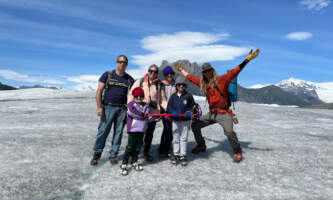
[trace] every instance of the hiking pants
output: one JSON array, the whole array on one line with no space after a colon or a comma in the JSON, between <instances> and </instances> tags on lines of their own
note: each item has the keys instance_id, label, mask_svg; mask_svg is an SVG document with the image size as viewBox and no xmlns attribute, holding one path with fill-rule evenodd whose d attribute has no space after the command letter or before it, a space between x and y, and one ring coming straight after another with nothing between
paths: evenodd
<instances>
[{"instance_id":1,"label":"hiking pants","mask_svg":"<svg viewBox=\"0 0 333 200\"><path fill-rule=\"evenodd\" d=\"M160 144L159 149L158 149L160 154L168 154L170 151L171 146L173 138L172 127L172 121L168 120L164 118L162 119L163 125L163 132L162 132Z\"/></svg>"},{"instance_id":2,"label":"hiking pants","mask_svg":"<svg viewBox=\"0 0 333 200\"><path fill-rule=\"evenodd\" d=\"M128 142L124 155L123 162L121 163L126 164L128 164L129 159L131 156L131 164L135 163L138 159L138 155L141 149L143 142L144 133L142 132L132 132L128 134Z\"/></svg>"},{"instance_id":3,"label":"hiking pants","mask_svg":"<svg viewBox=\"0 0 333 200\"><path fill-rule=\"evenodd\" d=\"M148 125L144 138L144 148L143 152L144 154L148 154L150 150L152 142L154 130L155 130L156 124L158 122L154 121L151 121L153 122L149 122Z\"/></svg>"},{"instance_id":4,"label":"hiking pants","mask_svg":"<svg viewBox=\"0 0 333 200\"><path fill-rule=\"evenodd\" d=\"M122 135L125 123L127 111L126 107L122 106L115 106L105 105L104 108L103 113L100 119L100 122L98 128L98 132L96 138L95 144L93 148L94 153L102 153L105 146L105 143L110 131L113 123L114 130L113 137L111 144L110 157L116 157L118 153L121 143Z\"/></svg>"},{"instance_id":5,"label":"hiking pants","mask_svg":"<svg viewBox=\"0 0 333 200\"><path fill-rule=\"evenodd\" d=\"M239 142L236 134L233 130L233 122L232 117L230 113L224 114L220 114L208 113L199 119L194 119L192 124L191 126L197 145L205 145L205 141L203 137L202 136L201 129L205 127L216 123L220 124L223 128L224 132L224 135L227 137L230 144L233 149L234 153L239 153L241 150Z\"/></svg>"},{"instance_id":6,"label":"hiking pants","mask_svg":"<svg viewBox=\"0 0 333 200\"><path fill-rule=\"evenodd\" d=\"M182 121L178 121L174 120L172 123L173 129L173 154L177 156L186 156L187 152L187 149L188 133L190 129L191 121L191 120Z\"/></svg>"}]
</instances>

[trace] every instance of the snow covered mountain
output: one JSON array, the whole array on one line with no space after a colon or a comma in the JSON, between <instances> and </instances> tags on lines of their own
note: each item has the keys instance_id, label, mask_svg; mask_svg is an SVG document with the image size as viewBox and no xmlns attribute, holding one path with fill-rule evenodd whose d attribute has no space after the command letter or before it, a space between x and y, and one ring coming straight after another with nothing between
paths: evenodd
<instances>
[{"instance_id":1,"label":"snow covered mountain","mask_svg":"<svg viewBox=\"0 0 333 200\"><path fill-rule=\"evenodd\" d=\"M264 87L255 89L243 88L242 86L238 85L238 100L244 102L262 104L268 104L289 105L294 105L302 107L312 105L313 103L305 100L305 99L298 96L291 92L286 91L277 86L273 85L271 85Z\"/></svg>"},{"instance_id":2,"label":"snow covered mountain","mask_svg":"<svg viewBox=\"0 0 333 200\"><path fill-rule=\"evenodd\" d=\"M290 92L308 101L313 104L323 103L321 102L329 103L333 102L333 82L327 82L317 83L309 81L299 79L291 77L292 78L286 79L288 80L283 80L279 83L274 85L286 91ZM268 85L259 85L257 84L250 87L251 88L261 88L266 86Z\"/></svg>"},{"instance_id":3,"label":"snow covered mountain","mask_svg":"<svg viewBox=\"0 0 333 200\"><path fill-rule=\"evenodd\" d=\"M159 72L159 77L162 81L164 78L163 73L161 73L167 65L168 66L175 66L179 64L181 64L186 71L194 75L195 76L200 77L201 73L201 67L195 62L191 63L190 61L186 60L179 60L175 62L169 62L165 60L163 60L159 68L160 74ZM202 96L203 94L200 90L200 88L193 84L188 80L179 72L176 69L175 72L175 79L185 81L188 87L187 86L187 91L194 95Z\"/></svg>"}]
</instances>

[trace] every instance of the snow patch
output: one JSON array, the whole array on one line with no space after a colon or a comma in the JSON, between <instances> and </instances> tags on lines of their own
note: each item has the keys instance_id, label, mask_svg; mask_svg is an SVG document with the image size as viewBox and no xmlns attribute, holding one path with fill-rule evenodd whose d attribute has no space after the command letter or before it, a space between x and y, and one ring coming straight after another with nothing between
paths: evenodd
<instances>
[{"instance_id":1,"label":"snow patch","mask_svg":"<svg viewBox=\"0 0 333 200\"><path fill-rule=\"evenodd\" d=\"M32 88L30 89L10 90L6 90L0 91L0 101L4 101L23 100L43 99L62 98L84 98L93 97L95 94L95 92L80 91L64 90L60 89L36 88Z\"/></svg>"},{"instance_id":2,"label":"snow patch","mask_svg":"<svg viewBox=\"0 0 333 200\"><path fill-rule=\"evenodd\" d=\"M261 104L255 103L251 103L249 104L261 106L277 107L288 107L295 108L300 106L292 105L285 105L271 104Z\"/></svg>"},{"instance_id":3,"label":"snow patch","mask_svg":"<svg viewBox=\"0 0 333 200\"><path fill-rule=\"evenodd\" d=\"M253 85L247 88L254 89L258 89L268 86L272 85L270 84L257 84Z\"/></svg>"}]
</instances>

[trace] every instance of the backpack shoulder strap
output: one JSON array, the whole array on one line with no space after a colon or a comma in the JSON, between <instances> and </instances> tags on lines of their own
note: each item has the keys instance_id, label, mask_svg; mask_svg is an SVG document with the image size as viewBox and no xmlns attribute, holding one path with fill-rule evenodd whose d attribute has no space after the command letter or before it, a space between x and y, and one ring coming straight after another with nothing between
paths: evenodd
<instances>
[{"instance_id":1,"label":"backpack shoulder strap","mask_svg":"<svg viewBox=\"0 0 333 200\"><path fill-rule=\"evenodd\" d=\"M226 101L226 99L222 92L221 91L216 85L215 88L219 93L224 100L225 103L227 107L229 107Z\"/></svg>"},{"instance_id":2,"label":"backpack shoulder strap","mask_svg":"<svg viewBox=\"0 0 333 200\"><path fill-rule=\"evenodd\" d=\"M144 78L142 78L140 79L140 83L139 87L143 88L141 87L143 87Z\"/></svg>"},{"instance_id":3,"label":"backpack shoulder strap","mask_svg":"<svg viewBox=\"0 0 333 200\"><path fill-rule=\"evenodd\" d=\"M112 75L114 71L113 69L112 71L108 71L108 74L105 88L108 88L110 80L111 80Z\"/></svg>"}]
</instances>

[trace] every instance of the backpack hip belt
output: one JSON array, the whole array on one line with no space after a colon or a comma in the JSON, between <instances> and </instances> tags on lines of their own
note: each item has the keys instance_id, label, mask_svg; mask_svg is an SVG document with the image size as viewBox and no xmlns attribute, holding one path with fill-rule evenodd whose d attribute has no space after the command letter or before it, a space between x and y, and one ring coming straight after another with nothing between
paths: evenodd
<instances>
[{"instance_id":1,"label":"backpack hip belt","mask_svg":"<svg viewBox=\"0 0 333 200\"><path fill-rule=\"evenodd\" d=\"M225 106L223 107L209 106L209 109L211 113L219 114L223 114L228 113L232 110L228 109L230 108ZM221 111L223 112L218 112Z\"/></svg>"}]
</instances>

